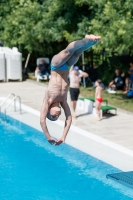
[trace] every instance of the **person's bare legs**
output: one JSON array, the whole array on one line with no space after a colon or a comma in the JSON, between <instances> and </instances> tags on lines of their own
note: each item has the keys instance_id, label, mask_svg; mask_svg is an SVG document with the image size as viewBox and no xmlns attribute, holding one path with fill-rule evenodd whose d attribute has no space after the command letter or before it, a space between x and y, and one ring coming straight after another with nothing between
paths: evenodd
<instances>
[{"instance_id":1,"label":"person's bare legs","mask_svg":"<svg viewBox=\"0 0 133 200\"><path fill-rule=\"evenodd\" d=\"M126 78L125 83L125 89L123 93L126 94L127 94L129 90L129 86L130 82L129 78Z\"/></svg>"},{"instance_id":2,"label":"person's bare legs","mask_svg":"<svg viewBox=\"0 0 133 200\"><path fill-rule=\"evenodd\" d=\"M74 52L73 54L67 61L68 66L71 66L75 64L78 60L81 54L87 49L88 49L88 46L86 46L84 47L79 49Z\"/></svg>"},{"instance_id":3,"label":"person's bare legs","mask_svg":"<svg viewBox=\"0 0 133 200\"><path fill-rule=\"evenodd\" d=\"M98 117L97 120L100 121L101 120L100 113L101 104L97 99L96 101L96 105L95 109L96 107L96 112Z\"/></svg>"},{"instance_id":4,"label":"person's bare legs","mask_svg":"<svg viewBox=\"0 0 133 200\"><path fill-rule=\"evenodd\" d=\"M75 99L74 104L74 111L75 113L77 101Z\"/></svg>"},{"instance_id":5,"label":"person's bare legs","mask_svg":"<svg viewBox=\"0 0 133 200\"><path fill-rule=\"evenodd\" d=\"M114 81L111 81L109 84L110 89L114 83Z\"/></svg>"},{"instance_id":6,"label":"person's bare legs","mask_svg":"<svg viewBox=\"0 0 133 200\"><path fill-rule=\"evenodd\" d=\"M80 56L84 51L88 49L94 45L98 43L98 40L94 41L93 41L91 45L89 44L87 44L75 51L73 54L67 61L68 66L71 66L75 64L78 60Z\"/></svg>"},{"instance_id":7,"label":"person's bare legs","mask_svg":"<svg viewBox=\"0 0 133 200\"><path fill-rule=\"evenodd\" d=\"M130 82L129 78L126 78L125 82L127 90L129 88L129 84Z\"/></svg>"},{"instance_id":8,"label":"person's bare legs","mask_svg":"<svg viewBox=\"0 0 133 200\"><path fill-rule=\"evenodd\" d=\"M66 49L63 50L59 53L53 57L52 61L52 65L55 67L59 67L68 61L74 53L76 51L79 49L83 48L82 51L82 52L87 49L96 44L101 38L100 36L88 35L87 34L83 40L78 40L70 43L66 48ZM78 57L76 57L75 62L77 58ZM75 63L74 60L73 62Z\"/></svg>"},{"instance_id":9,"label":"person's bare legs","mask_svg":"<svg viewBox=\"0 0 133 200\"><path fill-rule=\"evenodd\" d=\"M75 113L77 101L75 100L73 101L71 101L72 114L73 118L76 119L76 114Z\"/></svg>"}]
</instances>

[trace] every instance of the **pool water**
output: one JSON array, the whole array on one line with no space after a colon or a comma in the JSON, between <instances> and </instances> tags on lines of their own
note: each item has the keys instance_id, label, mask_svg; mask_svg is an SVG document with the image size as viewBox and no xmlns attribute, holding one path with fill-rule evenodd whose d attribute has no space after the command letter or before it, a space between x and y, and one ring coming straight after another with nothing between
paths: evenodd
<instances>
[{"instance_id":1,"label":"pool water","mask_svg":"<svg viewBox=\"0 0 133 200\"><path fill-rule=\"evenodd\" d=\"M106 174L119 172L119 170L74 148L68 145L64 144L57 146L50 145L46 140L42 132L35 129L9 117L6 125L1 119L0 124L0 200L129 200L133 198L132 190L126 187L112 181L106 178Z\"/></svg>"}]
</instances>

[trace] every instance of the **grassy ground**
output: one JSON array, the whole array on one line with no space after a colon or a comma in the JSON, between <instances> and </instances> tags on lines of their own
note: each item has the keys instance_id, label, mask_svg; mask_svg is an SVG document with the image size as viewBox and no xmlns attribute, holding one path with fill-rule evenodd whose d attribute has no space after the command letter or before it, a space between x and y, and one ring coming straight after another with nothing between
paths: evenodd
<instances>
[{"instance_id":1,"label":"grassy ground","mask_svg":"<svg viewBox=\"0 0 133 200\"><path fill-rule=\"evenodd\" d=\"M28 78L32 80L36 80L34 73L29 73L28 76Z\"/></svg>"},{"instance_id":2,"label":"grassy ground","mask_svg":"<svg viewBox=\"0 0 133 200\"><path fill-rule=\"evenodd\" d=\"M127 95L123 94L123 91L118 91L114 94L112 94L105 92L103 92L103 98L108 100L108 104L118 108L120 108L127 111L133 112L133 98L129 98L125 96ZM80 89L81 94L80 92L80 94L84 97L94 97L95 95L95 89L93 87L89 87L85 88L81 86Z\"/></svg>"},{"instance_id":3,"label":"grassy ground","mask_svg":"<svg viewBox=\"0 0 133 200\"><path fill-rule=\"evenodd\" d=\"M110 94L106 92L103 92L103 98L108 100L108 104L118 108L120 108L127 111L133 112L133 98L129 99L131 98L126 97L126 96L122 91L118 91L114 94ZM95 95L95 91L94 87L89 87L85 88L81 86L80 89L80 95L84 97L94 97ZM34 78L34 73L30 73L32 74L28 74L29 78L29 79L37 81L36 80L35 76ZM45 84L48 84L48 81L39 81Z\"/></svg>"}]
</instances>

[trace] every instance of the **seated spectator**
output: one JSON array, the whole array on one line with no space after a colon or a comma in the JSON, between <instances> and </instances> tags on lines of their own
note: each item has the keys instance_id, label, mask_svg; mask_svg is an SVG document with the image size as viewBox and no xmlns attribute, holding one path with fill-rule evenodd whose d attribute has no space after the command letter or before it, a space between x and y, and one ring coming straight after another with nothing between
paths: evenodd
<instances>
[{"instance_id":1,"label":"seated spectator","mask_svg":"<svg viewBox=\"0 0 133 200\"><path fill-rule=\"evenodd\" d=\"M41 60L40 64L38 65L36 69L38 74L43 77L45 74L47 77L48 79L50 74L48 68L48 64L46 64L44 60Z\"/></svg>"},{"instance_id":2,"label":"seated spectator","mask_svg":"<svg viewBox=\"0 0 133 200\"><path fill-rule=\"evenodd\" d=\"M130 68L128 72L129 73L129 77L125 79L127 80L125 82L126 84L126 91L130 90L129 89L130 84L133 84L133 62L130 62Z\"/></svg>"},{"instance_id":3,"label":"seated spectator","mask_svg":"<svg viewBox=\"0 0 133 200\"><path fill-rule=\"evenodd\" d=\"M112 80L109 84L109 88L113 90L123 90L125 85L125 73L124 72L122 73L121 74L119 69L116 69L115 72L115 74Z\"/></svg>"}]
</instances>

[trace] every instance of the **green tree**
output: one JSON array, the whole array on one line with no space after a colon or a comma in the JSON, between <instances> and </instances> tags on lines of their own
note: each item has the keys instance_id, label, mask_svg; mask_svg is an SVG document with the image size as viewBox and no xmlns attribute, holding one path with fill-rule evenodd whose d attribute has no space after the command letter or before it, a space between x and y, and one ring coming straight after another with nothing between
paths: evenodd
<instances>
[{"instance_id":1,"label":"green tree","mask_svg":"<svg viewBox=\"0 0 133 200\"><path fill-rule=\"evenodd\" d=\"M2 18L3 23L0 36L6 45L11 46L18 46L21 50L26 49L30 52L42 52L46 51L48 53L54 53L54 51L60 50L69 42L78 38L82 38L87 30L84 25L88 20L86 16L88 15L88 7L83 5L82 7L75 3L75 1L73 0L66 1L58 0L53 1L49 0L40 1L22 0L19 1L15 0L11 1L4 3L4 10L8 10L7 12L3 11L4 15L3 14Z\"/></svg>"},{"instance_id":2,"label":"green tree","mask_svg":"<svg viewBox=\"0 0 133 200\"><path fill-rule=\"evenodd\" d=\"M93 52L91 49L91 57L95 57L95 55L98 55L98 61L101 56L101 52L105 51L107 56L120 55L124 52L129 52L131 55L133 52L133 42L132 38L133 32L132 33L133 27L132 17L133 15L133 5L131 0L113 0L115 1L107 0L68 0L66 1L58 0L1 0L0 9L0 18L1 22L0 27L0 38L4 43L6 45L11 47L16 45L24 55L25 52L31 52L35 55L42 55L51 56L59 51L63 48L70 42L74 40L83 38L86 33L92 33L103 36L101 42L93 48Z\"/></svg>"},{"instance_id":3,"label":"green tree","mask_svg":"<svg viewBox=\"0 0 133 200\"><path fill-rule=\"evenodd\" d=\"M94 18L91 22L91 28L90 28L94 33L102 35L102 39L100 43L101 45L97 46L96 49L98 51L102 51L102 49L106 49L104 50L111 56L113 52L113 55L120 55L124 52L129 52L131 55L133 52L133 39L132 41L133 31L132 33L133 25L132 15L133 13L133 5L131 0L122 1L124 0L110 1L104 0L102 1L95 1L94 5L98 8L96 14Z\"/></svg>"}]
</instances>

